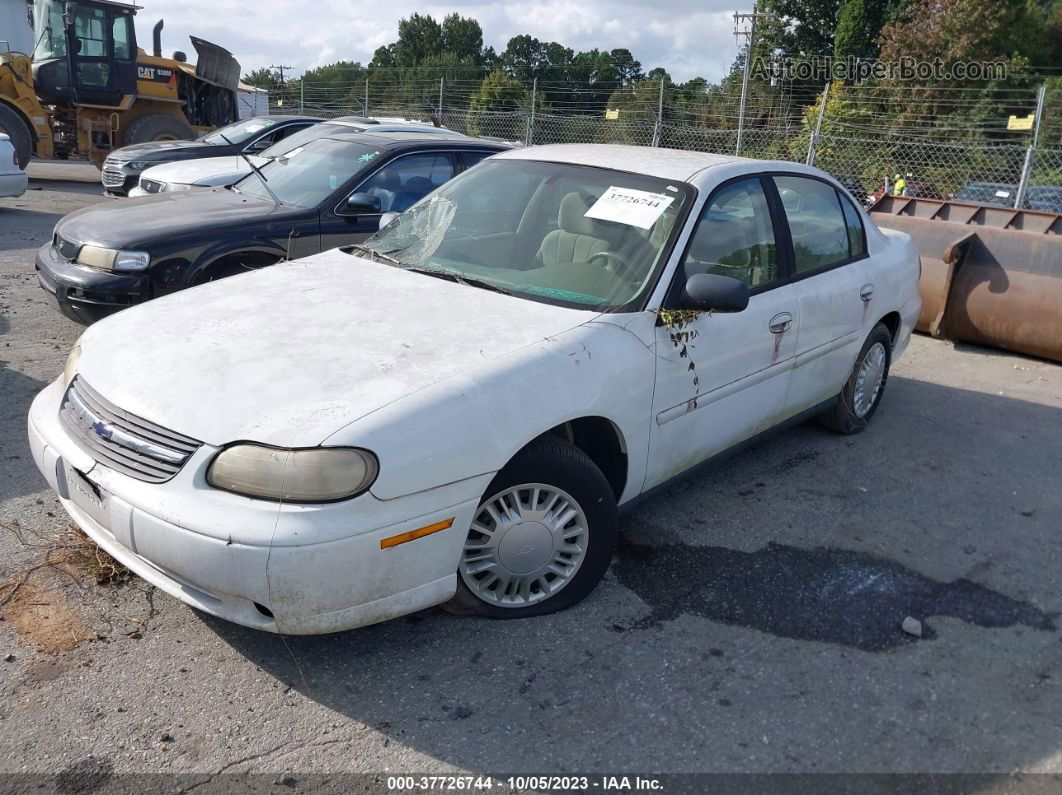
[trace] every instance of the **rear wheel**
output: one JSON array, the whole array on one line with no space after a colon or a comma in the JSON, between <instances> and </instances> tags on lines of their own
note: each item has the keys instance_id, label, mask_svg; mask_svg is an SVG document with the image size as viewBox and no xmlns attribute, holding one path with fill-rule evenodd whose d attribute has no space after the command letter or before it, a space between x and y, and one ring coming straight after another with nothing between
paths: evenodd
<instances>
[{"instance_id":1,"label":"rear wheel","mask_svg":"<svg viewBox=\"0 0 1062 795\"><path fill-rule=\"evenodd\" d=\"M862 348L851 373L835 405L818 416L820 424L839 433L854 434L864 429L877 409L885 388L891 362L892 338L886 326L878 324L871 332Z\"/></svg>"},{"instance_id":2,"label":"rear wheel","mask_svg":"<svg viewBox=\"0 0 1062 795\"><path fill-rule=\"evenodd\" d=\"M8 135L15 150L19 166L24 170L27 166L33 153L33 144L32 133L18 113L9 107L0 103L0 132Z\"/></svg>"},{"instance_id":3,"label":"rear wheel","mask_svg":"<svg viewBox=\"0 0 1062 795\"><path fill-rule=\"evenodd\" d=\"M148 142L174 140L191 140L194 136L194 132L190 124L184 119L174 115L160 113L143 116L130 123L124 135L123 145L135 144Z\"/></svg>"},{"instance_id":4,"label":"rear wheel","mask_svg":"<svg viewBox=\"0 0 1062 795\"><path fill-rule=\"evenodd\" d=\"M561 439L543 438L525 449L500 471L489 486L473 520L460 560L457 594L446 606L450 612L499 618L513 618L547 614L575 605L591 592L607 570L615 548L617 532L616 500L605 476L586 454Z\"/></svg>"}]
</instances>

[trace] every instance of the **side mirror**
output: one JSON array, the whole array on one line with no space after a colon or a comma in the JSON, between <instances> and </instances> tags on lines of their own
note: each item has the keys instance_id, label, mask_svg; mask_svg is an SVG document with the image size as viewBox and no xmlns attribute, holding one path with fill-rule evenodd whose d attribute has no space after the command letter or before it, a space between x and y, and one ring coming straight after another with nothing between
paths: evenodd
<instances>
[{"instance_id":1,"label":"side mirror","mask_svg":"<svg viewBox=\"0 0 1062 795\"><path fill-rule=\"evenodd\" d=\"M729 312L741 312L747 307L749 300L749 289L743 281L723 275L701 273L689 277L684 288L684 307L706 311Z\"/></svg>"},{"instance_id":2,"label":"side mirror","mask_svg":"<svg viewBox=\"0 0 1062 795\"><path fill-rule=\"evenodd\" d=\"M358 192L350 195L344 204L344 214L353 215L381 213L382 205L380 199L376 196L363 192Z\"/></svg>"},{"instance_id":3,"label":"side mirror","mask_svg":"<svg viewBox=\"0 0 1062 795\"><path fill-rule=\"evenodd\" d=\"M381 215L379 223L378 229L382 229L398 218L400 214L396 212L388 212Z\"/></svg>"}]
</instances>

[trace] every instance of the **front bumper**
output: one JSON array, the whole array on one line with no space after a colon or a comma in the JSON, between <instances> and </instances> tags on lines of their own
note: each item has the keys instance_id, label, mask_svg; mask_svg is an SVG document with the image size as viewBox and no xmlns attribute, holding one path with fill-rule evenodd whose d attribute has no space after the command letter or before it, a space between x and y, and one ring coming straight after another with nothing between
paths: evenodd
<instances>
[{"instance_id":1,"label":"front bumper","mask_svg":"<svg viewBox=\"0 0 1062 795\"><path fill-rule=\"evenodd\" d=\"M24 172L15 174L4 174L0 175L0 197L18 197L24 194L28 186L28 177Z\"/></svg>"},{"instance_id":2,"label":"front bumper","mask_svg":"<svg viewBox=\"0 0 1062 795\"><path fill-rule=\"evenodd\" d=\"M212 615L253 628L288 634L314 634L345 630L393 618L446 601L454 594L459 556L485 483L479 478L384 502L367 493L351 500L323 505L281 505L222 492L206 485L205 470L218 449L204 444L173 479L163 484L144 483L98 464L71 439L57 416L64 388L58 380L39 394L31 408L28 427L33 459L73 520L110 555L167 594ZM408 543L382 550L380 540L452 518L452 527ZM96 503L85 487L98 491Z\"/></svg>"},{"instance_id":3,"label":"front bumper","mask_svg":"<svg viewBox=\"0 0 1062 795\"><path fill-rule=\"evenodd\" d=\"M119 273L92 268L67 261L59 257L52 244L46 244L37 251L35 266L39 284L50 300L63 315L81 324L88 325L115 312L150 299L153 295L149 277L145 274Z\"/></svg>"}]
</instances>

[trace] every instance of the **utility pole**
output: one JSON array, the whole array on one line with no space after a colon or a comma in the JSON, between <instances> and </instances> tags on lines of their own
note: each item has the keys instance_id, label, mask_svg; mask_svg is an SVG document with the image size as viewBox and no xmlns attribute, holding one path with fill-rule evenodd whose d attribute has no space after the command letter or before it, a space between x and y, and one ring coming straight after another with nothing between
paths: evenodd
<instances>
[{"instance_id":1,"label":"utility pole","mask_svg":"<svg viewBox=\"0 0 1062 795\"><path fill-rule=\"evenodd\" d=\"M277 86L277 90L280 95L276 103L279 108L284 105L284 94L283 90L285 83L285 79L284 74L285 70L291 70L293 67L289 65L270 65L268 68L277 72L279 76Z\"/></svg>"},{"instance_id":2,"label":"utility pole","mask_svg":"<svg viewBox=\"0 0 1062 795\"><path fill-rule=\"evenodd\" d=\"M275 70L279 73L278 84L281 86L283 86L285 82L284 71L293 69L293 67L289 65L270 65L269 69Z\"/></svg>"},{"instance_id":3,"label":"utility pole","mask_svg":"<svg viewBox=\"0 0 1062 795\"><path fill-rule=\"evenodd\" d=\"M1018 210L1022 209L1032 168L1035 160L1040 126L1042 116L1046 90L1046 83L1040 85L1037 97L1037 104L1032 127L1033 136L1031 144L1027 150L1014 208Z\"/></svg>"},{"instance_id":4,"label":"utility pole","mask_svg":"<svg viewBox=\"0 0 1062 795\"><path fill-rule=\"evenodd\" d=\"M439 88L438 111L437 111L440 122L440 124L442 123L443 105L444 77L440 77Z\"/></svg>"},{"instance_id":5,"label":"utility pole","mask_svg":"<svg viewBox=\"0 0 1062 795\"><path fill-rule=\"evenodd\" d=\"M749 81L750 76L752 55L755 43L755 28L757 20L767 18L768 14L755 12L745 13L735 11L733 15L735 28L734 33L739 40L744 37L746 41L742 86L735 151L735 156L740 156L741 152ZM745 23L749 23L747 28L740 27Z\"/></svg>"},{"instance_id":6,"label":"utility pole","mask_svg":"<svg viewBox=\"0 0 1062 795\"><path fill-rule=\"evenodd\" d=\"M364 115L367 119L369 116L369 80L366 76L364 87Z\"/></svg>"}]
</instances>

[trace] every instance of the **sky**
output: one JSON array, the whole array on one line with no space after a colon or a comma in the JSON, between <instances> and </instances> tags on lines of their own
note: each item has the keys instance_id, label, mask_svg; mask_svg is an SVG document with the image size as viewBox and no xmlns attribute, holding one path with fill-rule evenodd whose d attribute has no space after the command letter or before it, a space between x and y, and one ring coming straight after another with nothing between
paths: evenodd
<instances>
[{"instance_id":1,"label":"sky","mask_svg":"<svg viewBox=\"0 0 1062 795\"><path fill-rule=\"evenodd\" d=\"M451 4L426 4L401 0L263 0L135 0L142 8L137 17L138 44L149 52L151 48L151 29L160 16L166 20L162 38L164 55L180 48L195 58L188 35L196 35L232 50L245 74L264 65L292 65L294 77L307 69L344 59L369 63L376 48L396 40L398 20L413 13L429 14L440 21L447 13L476 17L483 29L485 45L493 45L500 53L511 36L527 33L544 41L555 40L575 50L629 48L646 70L662 65L677 82L700 76L715 81L725 74L738 50L733 31L734 0L669 0L660 3L643 0L544 0L518 3L468 0Z\"/></svg>"}]
</instances>

